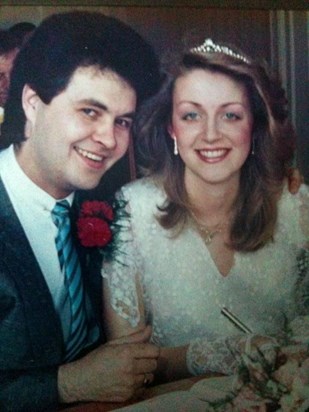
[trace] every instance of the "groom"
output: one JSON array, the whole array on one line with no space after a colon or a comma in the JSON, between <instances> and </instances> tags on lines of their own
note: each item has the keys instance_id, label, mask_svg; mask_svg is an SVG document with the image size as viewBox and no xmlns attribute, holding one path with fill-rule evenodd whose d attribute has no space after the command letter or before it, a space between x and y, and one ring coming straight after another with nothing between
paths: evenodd
<instances>
[{"instance_id":1,"label":"groom","mask_svg":"<svg viewBox=\"0 0 309 412\"><path fill-rule=\"evenodd\" d=\"M120 340L104 345L100 323L101 278L98 270L89 271L72 243L68 210L78 195L75 190L88 190L97 186L104 173L125 154L128 146L131 126L137 106L157 90L159 83L159 72L157 59L151 47L133 30L117 20L97 13L73 12L50 16L38 27L27 44L18 55L12 74L10 93L6 108L6 119L1 140L7 146L0 154L0 411L37 411L54 408L60 403L95 400L104 401L123 401L139 393L145 380L152 380L159 349L148 343L149 329L124 342Z\"/></svg>"}]
</instances>

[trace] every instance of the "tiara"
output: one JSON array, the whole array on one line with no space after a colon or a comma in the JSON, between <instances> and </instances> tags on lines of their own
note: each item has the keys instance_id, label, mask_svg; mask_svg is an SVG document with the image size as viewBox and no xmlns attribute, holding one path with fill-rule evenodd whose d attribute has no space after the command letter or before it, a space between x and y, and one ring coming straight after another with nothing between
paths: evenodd
<instances>
[{"instance_id":1,"label":"tiara","mask_svg":"<svg viewBox=\"0 0 309 412\"><path fill-rule=\"evenodd\" d=\"M195 47L189 50L193 53L222 53L233 57L237 59L241 60L246 63L249 63L249 60L244 56L240 54L233 51L233 50L226 46L222 46L214 43L213 42L210 38L206 39L202 45Z\"/></svg>"}]
</instances>

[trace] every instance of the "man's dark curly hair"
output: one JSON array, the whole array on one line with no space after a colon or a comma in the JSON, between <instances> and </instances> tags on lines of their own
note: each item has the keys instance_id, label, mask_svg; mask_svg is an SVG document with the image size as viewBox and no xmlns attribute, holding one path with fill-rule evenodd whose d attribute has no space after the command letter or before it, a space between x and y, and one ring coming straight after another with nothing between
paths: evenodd
<instances>
[{"instance_id":1,"label":"man's dark curly hair","mask_svg":"<svg viewBox=\"0 0 309 412\"><path fill-rule=\"evenodd\" d=\"M47 18L38 26L29 40L17 56L12 73L10 91L5 110L5 121L2 127L2 145L7 146L12 143L21 143L24 139L25 115L22 106L22 94L24 86L28 84L38 95L45 104L49 104L53 98L66 89L74 73L78 68L93 66L103 71L108 70L114 72L126 81L136 92L138 105L145 99L157 91L160 77L158 59L152 47L136 32L124 23L114 18L96 12L75 11L66 13L54 14Z\"/></svg>"}]
</instances>

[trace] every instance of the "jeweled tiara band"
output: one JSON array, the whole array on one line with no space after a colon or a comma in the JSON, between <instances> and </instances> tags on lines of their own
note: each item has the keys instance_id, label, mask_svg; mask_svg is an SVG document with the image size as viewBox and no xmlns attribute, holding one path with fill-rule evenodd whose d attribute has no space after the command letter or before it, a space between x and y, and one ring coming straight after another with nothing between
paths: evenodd
<instances>
[{"instance_id":1,"label":"jeweled tiara band","mask_svg":"<svg viewBox=\"0 0 309 412\"><path fill-rule=\"evenodd\" d=\"M223 54L231 56L237 59L241 60L246 63L249 64L249 60L244 56L240 54L233 51L233 50L226 46L222 46L214 43L211 39L206 39L202 45L195 47L189 50L193 53L223 53Z\"/></svg>"}]
</instances>

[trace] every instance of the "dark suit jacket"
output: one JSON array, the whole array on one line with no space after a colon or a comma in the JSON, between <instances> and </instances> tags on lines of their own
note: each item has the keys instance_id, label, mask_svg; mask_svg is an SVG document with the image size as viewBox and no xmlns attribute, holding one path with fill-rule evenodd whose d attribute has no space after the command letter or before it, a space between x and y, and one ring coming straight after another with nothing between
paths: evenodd
<instances>
[{"instance_id":1,"label":"dark suit jacket","mask_svg":"<svg viewBox=\"0 0 309 412\"><path fill-rule=\"evenodd\" d=\"M63 339L60 321L55 311L51 295L42 273L20 223L17 217L1 180L0 181L0 411L39 411L56 407L58 397L57 388L57 368L62 363L63 349ZM98 270L99 264L91 273L83 272L87 291L96 310L96 314L100 316L100 309L99 305L101 290L100 286L101 278ZM44 242L44 233L41 238Z\"/></svg>"}]
</instances>

